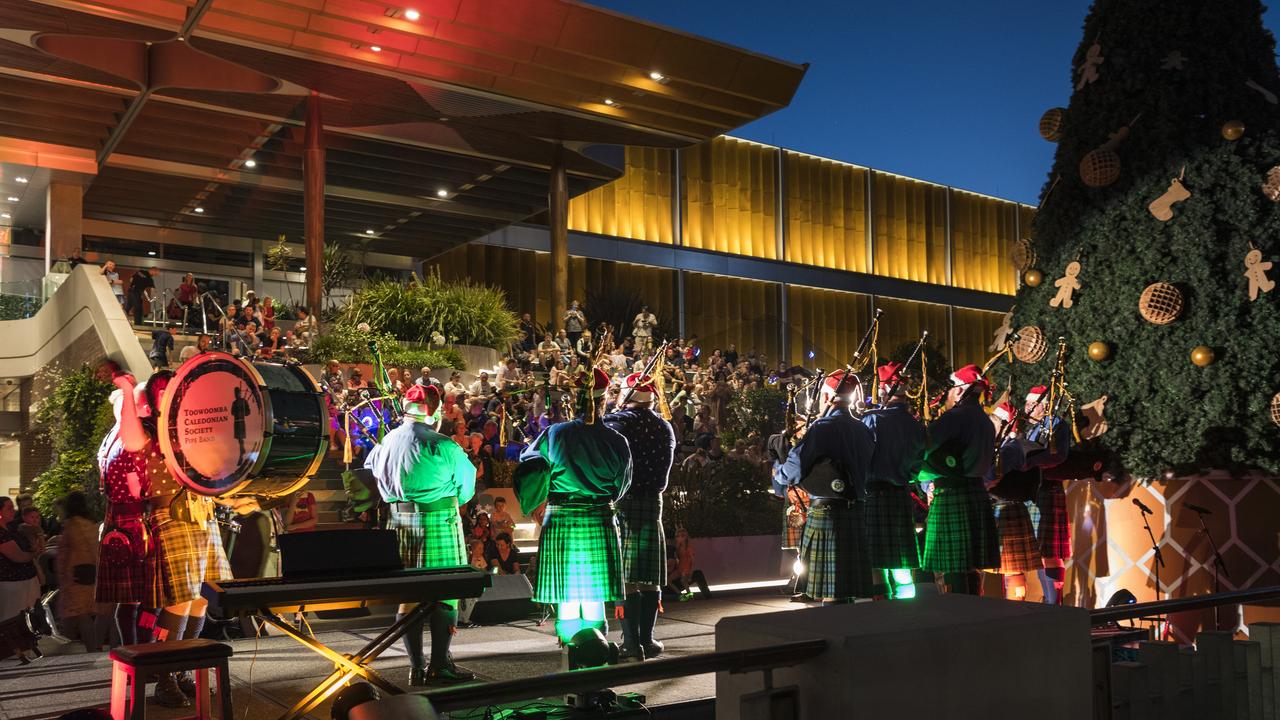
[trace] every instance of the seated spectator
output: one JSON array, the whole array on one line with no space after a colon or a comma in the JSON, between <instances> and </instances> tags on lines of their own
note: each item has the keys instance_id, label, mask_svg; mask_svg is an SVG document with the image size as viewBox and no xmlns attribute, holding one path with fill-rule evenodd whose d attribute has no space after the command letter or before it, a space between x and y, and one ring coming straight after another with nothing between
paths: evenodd
<instances>
[{"instance_id":1,"label":"seated spectator","mask_svg":"<svg viewBox=\"0 0 1280 720\"><path fill-rule=\"evenodd\" d=\"M561 357L568 357L574 354L574 346L565 330L558 331L555 337L555 342L560 349Z\"/></svg>"},{"instance_id":2,"label":"seated spectator","mask_svg":"<svg viewBox=\"0 0 1280 720\"><path fill-rule=\"evenodd\" d=\"M708 461L706 448L698 447L695 452L689 455L681 464L682 470L688 472L698 470L707 466Z\"/></svg>"},{"instance_id":3,"label":"seated spectator","mask_svg":"<svg viewBox=\"0 0 1280 720\"><path fill-rule=\"evenodd\" d=\"M365 388L366 384L361 369L357 367L351 369L347 382L346 389L358 391Z\"/></svg>"},{"instance_id":4,"label":"seated spectator","mask_svg":"<svg viewBox=\"0 0 1280 720\"><path fill-rule=\"evenodd\" d=\"M258 322L265 332L270 332L275 326L275 310L272 297L264 297L256 315Z\"/></svg>"},{"instance_id":5,"label":"seated spectator","mask_svg":"<svg viewBox=\"0 0 1280 720\"><path fill-rule=\"evenodd\" d=\"M285 522L285 532L305 532L315 530L318 524L318 513L316 496L311 492L304 489L293 494L287 507Z\"/></svg>"},{"instance_id":6,"label":"seated spectator","mask_svg":"<svg viewBox=\"0 0 1280 720\"><path fill-rule=\"evenodd\" d=\"M471 530L471 539L479 541L486 544L492 540L492 531L490 517L486 512L477 512Z\"/></svg>"},{"instance_id":7,"label":"seated spectator","mask_svg":"<svg viewBox=\"0 0 1280 720\"><path fill-rule=\"evenodd\" d=\"M425 386L434 386L441 389L442 385L439 379L432 376L432 368L425 366L420 369L420 375L414 380L415 384Z\"/></svg>"},{"instance_id":8,"label":"seated spectator","mask_svg":"<svg viewBox=\"0 0 1280 720\"><path fill-rule=\"evenodd\" d=\"M298 319L295 323L293 331L302 347L310 347L316 328L316 322L309 310L306 306L298 306L295 311Z\"/></svg>"},{"instance_id":9,"label":"seated spectator","mask_svg":"<svg viewBox=\"0 0 1280 720\"><path fill-rule=\"evenodd\" d=\"M497 375L497 386L502 392L507 393L514 392L522 388L522 383L521 373L517 365L516 360L512 358L508 358L499 367Z\"/></svg>"},{"instance_id":10,"label":"seated spectator","mask_svg":"<svg viewBox=\"0 0 1280 720\"><path fill-rule=\"evenodd\" d=\"M583 364L590 364L593 359L595 347L591 331L585 329L575 344L575 352Z\"/></svg>"},{"instance_id":11,"label":"seated spectator","mask_svg":"<svg viewBox=\"0 0 1280 720\"><path fill-rule=\"evenodd\" d=\"M477 570L488 571L490 566L485 549L486 545L484 541L476 539L468 540L468 564Z\"/></svg>"},{"instance_id":12,"label":"seated spectator","mask_svg":"<svg viewBox=\"0 0 1280 720\"><path fill-rule=\"evenodd\" d=\"M403 394L405 389L402 385L400 378L400 374L397 368L391 367L386 370L389 385L391 390L398 394Z\"/></svg>"},{"instance_id":13,"label":"seated spectator","mask_svg":"<svg viewBox=\"0 0 1280 720\"><path fill-rule=\"evenodd\" d=\"M505 575L519 574L521 572L520 553L514 546L512 536L506 532L500 532L495 535L493 543L486 548L486 558L496 574Z\"/></svg>"},{"instance_id":14,"label":"seated spectator","mask_svg":"<svg viewBox=\"0 0 1280 720\"><path fill-rule=\"evenodd\" d=\"M460 371L453 371L450 376L449 381L445 383L443 390L445 395L452 395L456 399L460 399L467 392L467 388L462 382L462 377Z\"/></svg>"},{"instance_id":15,"label":"seated spectator","mask_svg":"<svg viewBox=\"0 0 1280 720\"><path fill-rule=\"evenodd\" d=\"M260 349L261 356L265 358L273 358L280 355L283 355L287 347L281 334L281 330L278 326L271 328L266 340L262 345Z\"/></svg>"},{"instance_id":16,"label":"seated spectator","mask_svg":"<svg viewBox=\"0 0 1280 720\"><path fill-rule=\"evenodd\" d=\"M489 373L483 370L479 372L478 379L470 385L468 393L472 398L486 400L496 392L494 386L489 380Z\"/></svg>"},{"instance_id":17,"label":"seated spectator","mask_svg":"<svg viewBox=\"0 0 1280 720\"><path fill-rule=\"evenodd\" d=\"M537 356L539 364L545 369L549 369L557 358L558 359L562 353L560 346L556 343L551 333L544 333L543 339L537 346Z\"/></svg>"},{"instance_id":18,"label":"seated spectator","mask_svg":"<svg viewBox=\"0 0 1280 720\"><path fill-rule=\"evenodd\" d=\"M675 535L675 542L669 545L669 562L671 582L670 586L680 594L680 600L684 601L693 598L689 583L695 583L698 587L703 598L710 599L711 593L704 572L694 569L695 555L687 530L683 527L677 527Z\"/></svg>"},{"instance_id":19,"label":"seated spectator","mask_svg":"<svg viewBox=\"0 0 1280 720\"><path fill-rule=\"evenodd\" d=\"M507 501L505 497L500 496L494 499L494 510L491 520L495 532L502 533L514 533L516 527L516 523L514 519L507 510Z\"/></svg>"}]
</instances>

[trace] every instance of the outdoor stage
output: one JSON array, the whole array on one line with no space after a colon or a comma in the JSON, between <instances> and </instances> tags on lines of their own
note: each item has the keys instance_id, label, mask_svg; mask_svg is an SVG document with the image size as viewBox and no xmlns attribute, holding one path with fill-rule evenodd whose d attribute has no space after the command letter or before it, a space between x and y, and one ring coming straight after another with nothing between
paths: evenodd
<instances>
[{"instance_id":1,"label":"outdoor stage","mask_svg":"<svg viewBox=\"0 0 1280 720\"><path fill-rule=\"evenodd\" d=\"M106 652L94 654L50 655L28 666L18 666L12 659L0 663L0 720L42 720L56 717L72 709L108 705L111 666ZM230 664L236 720L273 720L331 671L333 666L288 637L274 636L231 641L235 653ZM560 670L560 656L550 621L540 628L534 621L518 621L505 624L460 630L452 649L456 661L486 681L535 676ZM654 633L666 644L666 658L714 650L714 624L721 618L803 607L767 590L767 594L741 595L669 603ZM715 677L709 674L616 688L617 692L638 691L646 695L649 706L715 696ZM377 633L369 619L354 621L332 621L314 625L320 640L339 652L355 652ZM373 667L402 687L408 680L408 664L399 643L380 657ZM190 716L192 709L166 709L148 701L147 717L162 720ZM328 701L309 716L321 720L329 719Z\"/></svg>"}]
</instances>

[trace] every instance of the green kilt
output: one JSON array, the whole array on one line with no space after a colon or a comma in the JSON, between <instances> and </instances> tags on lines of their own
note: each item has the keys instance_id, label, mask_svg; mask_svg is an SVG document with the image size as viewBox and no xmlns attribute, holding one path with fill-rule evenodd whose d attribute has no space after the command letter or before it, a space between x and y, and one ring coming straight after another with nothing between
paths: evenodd
<instances>
[{"instance_id":1,"label":"green kilt","mask_svg":"<svg viewBox=\"0 0 1280 720\"><path fill-rule=\"evenodd\" d=\"M866 530L867 553L871 567L886 569L914 569L920 567L920 555L914 517L914 502L907 487L878 483L869 491L864 513Z\"/></svg>"},{"instance_id":2,"label":"green kilt","mask_svg":"<svg viewBox=\"0 0 1280 720\"><path fill-rule=\"evenodd\" d=\"M623 578L629 583L663 586L667 581L666 546L662 517L662 495L627 495L616 504L621 534Z\"/></svg>"},{"instance_id":3,"label":"green kilt","mask_svg":"<svg viewBox=\"0 0 1280 720\"><path fill-rule=\"evenodd\" d=\"M597 504L577 503L554 504L549 502L546 508L539 544L538 566L533 602L555 604L569 602L617 602L625 598L619 525L612 503Z\"/></svg>"},{"instance_id":4,"label":"green kilt","mask_svg":"<svg viewBox=\"0 0 1280 720\"><path fill-rule=\"evenodd\" d=\"M1038 571L1043 567L1038 543L1032 526L1030 514L1024 501L1013 501L1003 500L997 502L995 509L996 522L1000 541L1000 564L999 573L1009 575Z\"/></svg>"},{"instance_id":5,"label":"green kilt","mask_svg":"<svg viewBox=\"0 0 1280 720\"><path fill-rule=\"evenodd\" d=\"M117 604L140 603L148 597L147 551L148 533L144 515L110 515L105 522L105 530L99 548L99 560L95 588L95 601L100 603Z\"/></svg>"},{"instance_id":6,"label":"green kilt","mask_svg":"<svg viewBox=\"0 0 1280 720\"><path fill-rule=\"evenodd\" d=\"M841 599L857 597L871 598L874 593L863 522L864 504L841 501L815 501L810 509L801 542L799 556L804 566L806 595L818 599Z\"/></svg>"},{"instance_id":7,"label":"green kilt","mask_svg":"<svg viewBox=\"0 0 1280 720\"><path fill-rule=\"evenodd\" d=\"M401 557L406 568L435 568L454 567L468 564L466 547L462 531L460 514L456 502L450 507L413 512L393 510L389 515L388 529L394 530L399 541Z\"/></svg>"},{"instance_id":8,"label":"green kilt","mask_svg":"<svg viewBox=\"0 0 1280 720\"><path fill-rule=\"evenodd\" d=\"M1042 480L1037 493L1035 504L1039 511L1039 521L1036 527L1036 534L1039 545L1039 551L1044 558L1061 559L1070 558L1071 551L1070 525L1065 490L1061 481Z\"/></svg>"},{"instance_id":9,"label":"green kilt","mask_svg":"<svg viewBox=\"0 0 1280 720\"><path fill-rule=\"evenodd\" d=\"M169 507L152 511L149 519L153 549L147 558L148 590L143 599L143 607L163 608L200 598L203 583L231 579L232 575L216 520L193 522L171 518Z\"/></svg>"},{"instance_id":10,"label":"green kilt","mask_svg":"<svg viewBox=\"0 0 1280 720\"><path fill-rule=\"evenodd\" d=\"M928 513L924 554L922 567L936 573L964 572L1000 568L999 538L990 497L978 478L939 478L935 483L935 494Z\"/></svg>"}]
</instances>

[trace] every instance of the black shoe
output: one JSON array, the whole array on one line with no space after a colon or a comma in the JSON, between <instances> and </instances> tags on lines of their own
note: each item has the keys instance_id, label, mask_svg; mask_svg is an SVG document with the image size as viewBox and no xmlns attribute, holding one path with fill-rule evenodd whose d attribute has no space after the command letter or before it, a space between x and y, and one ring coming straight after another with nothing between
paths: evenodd
<instances>
[{"instance_id":1,"label":"black shoe","mask_svg":"<svg viewBox=\"0 0 1280 720\"><path fill-rule=\"evenodd\" d=\"M427 685L427 677L425 669L418 667L411 667L408 684L412 687L419 687Z\"/></svg>"},{"instance_id":2,"label":"black shoe","mask_svg":"<svg viewBox=\"0 0 1280 720\"><path fill-rule=\"evenodd\" d=\"M640 662L646 659L646 655L644 651L639 645L631 646L625 644L620 647L618 657L619 662Z\"/></svg>"},{"instance_id":3,"label":"black shoe","mask_svg":"<svg viewBox=\"0 0 1280 720\"><path fill-rule=\"evenodd\" d=\"M156 703L164 707L173 708L184 708L190 706L190 701L180 688L174 675L170 673L161 676L156 685L154 696Z\"/></svg>"},{"instance_id":4,"label":"black shoe","mask_svg":"<svg viewBox=\"0 0 1280 720\"><path fill-rule=\"evenodd\" d=\"M814 602L814 598L813 598L805 593L800 593L792 596L790 599L791 602L802 603L807 603Z\"/></svg>"},{"instance_id":5,"label":"black shoe","mask_svg":"<svg viewBox=\"0 0 1280 720\"><path fill-rule=\"evenodd\" d=\"M428 681L444 684L451 684L467 682L471 681L475 679L475 674L465 670L451 663L448 665L437 666L433 665L428 668L426 675Z\"/></svg>"},{"instance_id":6,"label":"black shoe","mask_svg":"<svg viewBox=\"0 0 1280 720\"><path fill-rule=\"evenodd\" d=\"M197 687L195 681L191 672L187 671L183 671L176 675L176 682L178 687L186 697L194 699L197 693Z\"/></svg>"},{"instance_id":7,"label":"black shoe","mask_svg":"<svg viewBox=\"0 0 1280 720\"><path fill-rule=\"evenodd\" d=\"M643 654L644 658L655 658L660 656L665 649L663 644L655 639L651 639L648 641L642 643Z\"/></svg>"}]
</instances>

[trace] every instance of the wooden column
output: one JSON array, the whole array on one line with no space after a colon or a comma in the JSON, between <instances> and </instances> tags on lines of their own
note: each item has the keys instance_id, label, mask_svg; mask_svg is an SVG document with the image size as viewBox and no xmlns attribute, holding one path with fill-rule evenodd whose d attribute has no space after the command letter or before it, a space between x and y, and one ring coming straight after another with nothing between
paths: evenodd
<instances>
[{"instance_id":1,"label":"wooden column","mask_svg":"<svg viewBox=\"0 0 1280 720\"><path fill-rule=\"evenodd\" d=\"M84 189L81 185L74 183L51 182L48 187L46 208L45 267L46 273L52 265L60 260L71 258L75 251L82 247L83 200Z\"/></svg>"},{"instance_id":2,"label":"wooden column","mask_svg":"<svg viewBox=\"0 0 1280 720\"><path fill-rule=\"evenodd\" d=\"M307 104L303 166L304 182L304 235L306 268L305 279L307 304L314 318L318 321L321 313L324 233L325 153L319 94L315 91L311 91Z\"/></svg>"},{"instance_id":3,"label":"wooden column","mask_svg":"<svg viewBox=\"0 0 1280 720\"><path fill-rule=\"evenodd\" d=\"M548 215L550 234L551 272L551 315L549 327L563 328L563 317L568 305L568 254L567 245L568 223L568 200L567 177L564 162L562 145L556 144L550 171L548 197Z\"/></svg>"}]
</instances>

